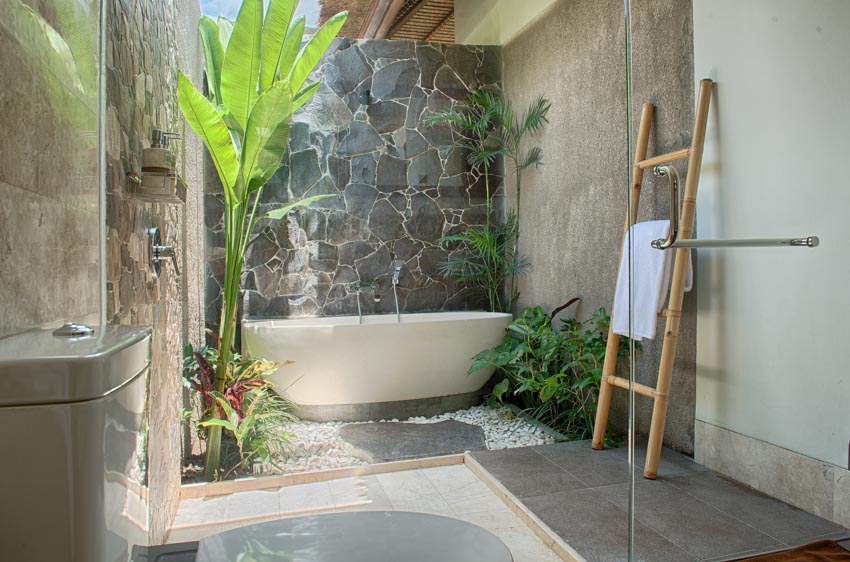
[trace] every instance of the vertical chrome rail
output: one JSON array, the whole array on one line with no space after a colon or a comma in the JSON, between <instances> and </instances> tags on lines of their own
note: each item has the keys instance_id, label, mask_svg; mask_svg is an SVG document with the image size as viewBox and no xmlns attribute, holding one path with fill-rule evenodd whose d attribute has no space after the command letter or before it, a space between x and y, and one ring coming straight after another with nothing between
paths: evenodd
<instances>
[{"instance_id":1,"label":"vertical chrome rail","mask_svg":"<svg viewBox=\"0 0 850 562\"><path fill-rule=\"evenodd\" d=\"M666 240L662 239L655 240L651 244L654 248L663 250L672 247L677 240L679 229L679 176L675 167L664 165L653 167L653 175L656 177L668 177L670 185L670 225L668 235Z\"/></svg>"}]
</instances>

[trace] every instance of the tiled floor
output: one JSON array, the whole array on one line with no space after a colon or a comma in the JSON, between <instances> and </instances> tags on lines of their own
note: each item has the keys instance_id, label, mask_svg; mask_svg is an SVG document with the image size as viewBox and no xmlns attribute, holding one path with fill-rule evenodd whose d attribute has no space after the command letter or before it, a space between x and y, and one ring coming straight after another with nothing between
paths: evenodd
<instances>
[{"instance_id":1,"label":"tiled floor","mask_svg":"<svg viewBox=\"0 0 850 562\"><path fill-rule=\"evenodd\" d=\"M264 491L245 492L205 499L190 499L182 501L168 539L172 543L197 540L208 535L248 524L311 513L358 510L402 510L449 516L470 522L493 532L510 548L516 562L555 562L560 560L503 502L464 465L447 466L388 473L299 485Z\"/></svg>"},{"instance_id":2,"label":"tiled floor","mask_svg":"<svg viewBox=\"0 0 850 562\"><path fill-rule=\"evenodd\" d=\"M644 480L638 472L635 493L635 560L654 561L722 560L805 543L822 538L848 538L850 531L717 475L687 457L664 449L657 481ZM471 456L525 506L589 561L627 560L628 465L625 447L594 452L587 440L519 449L474 452ZM636 463L642 466L646 448L637 447Z\"/></svg>"}]
</instances>

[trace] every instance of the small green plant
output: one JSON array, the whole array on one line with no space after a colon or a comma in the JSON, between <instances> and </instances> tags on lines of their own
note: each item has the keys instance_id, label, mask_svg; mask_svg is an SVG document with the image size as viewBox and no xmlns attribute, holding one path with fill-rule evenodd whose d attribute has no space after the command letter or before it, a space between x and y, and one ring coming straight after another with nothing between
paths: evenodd
<instances>
[{"instance_id":1,"label":"small green plant","mask_svg":"<svg viewBox=\"0 0 850 562\"><path fill-rule=\"evenodd\" d=\"M592 435L594 419L610 322L610 318L602 307L587 320L562 319L560 330L552 327L552 317L540 307L525 308L520 317L509 324L503 344L476 354L469 369L469 374L487 366L496 366L505 376L494 388L490 399L499 402L507 400L514 402L536 419L574 439L585 439ZM628 347L628 338L620 338L619 357L625 357ZM609 443L613 435L608 431Z\"/></svg>"},{"instance_id":2,"label":"small green plant","mask_svg":"<svg viewBox=\"0 0 850 562\"><path fill-rule=\"evenodd\" d=\"M517 295L513 281L506 297L503 293L505 281L523 274L528 266L528 261L518 254L510 242L515 239L518 232L518 221L515 214L509 214L503 223L492 224L492 195L490 185L490 172L498 157L508 153L500 127L497 99L502 99L494 93L484 90L469 92L466 104L458 108L451 108L425 117L422 122L428 125L447 123L453 127L455 134L453 143L447 146L443 150L459 149L466 152L471 171L479 173L484 180L485 190L485 225L471 226L461 232L440 238L440 244L444 247L459 244L460 249L453 251L448 260L440 265L440 273L446 277L452 277L487 296L490 311L509 311Z\"/></svg>"},{"instance_id":3,"label":"small green plant","mask_svg":"<svg viewBox=\"0 0 850 562\"><path fill-rule=\"evenodd\" d=\"M226 436L235 446L237 453L230 469L215 476L226 477L238 468L247 469L256 461L276 466L275 461L285 454L291 435L284 430L285 425L295 419L289 412L291 405L274 392L274 385L268 380L269 376L286 363L276 363L260 359L244 359L237 353L232 354L223 391L215 390L215 366L218 360L218 350L207 346L196 349L186 345L184 349L183 383L197 398L199 411L197 427L199 435L203 435L202 429L217 427L226 432Z\"/></svg>"}]
</instances>

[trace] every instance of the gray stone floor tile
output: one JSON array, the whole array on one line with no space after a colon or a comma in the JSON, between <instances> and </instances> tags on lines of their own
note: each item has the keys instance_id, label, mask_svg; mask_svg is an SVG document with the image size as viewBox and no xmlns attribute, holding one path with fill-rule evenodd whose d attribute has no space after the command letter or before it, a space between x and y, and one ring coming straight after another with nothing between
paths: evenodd
<instances>
[{"instance_id":1,"label":"gray stone floor tile","mask_svg":"<svg viewBox=\"0 0 850 562\"><path fill-rule=\"evenodd\" d=\"M628 518L626 512L605 499L596 489L584 489L526 498L522 502L560 536L590 562L614 562L627 560L628 530ZM634 560L652 562L683 562L696 559L642 523L636 521Z\"/></svg>"},{"instance_id":2,"label":"gray stone floor tile","mask_svg":"<svg viewBox=\"0 0 850 562\"><path fill-rule=\"evenodd\" d=\"M472 456L489 472L512 493L520 498L578 489L586 487L583 483L566 471L538 453L532 448L516 448L502 450L473 452Z\"/></svg>"},{"instance_id":3,"label":"gray stone floor tile","mask_svg":"<svg viewBox=\"0 0 850 562\"><path fill-rule=\"evenodd\" d=\"M626 455L617 454L614 449L608 449L597 451L592 449L589 441L574 441L534 447L535 451L544 456L573 475L588 487L604 486L628 482L629 467Z\"/></svg>"},{"instance_id":4,"label":"gray stone floor tile","mask_svg":"<svg viewBox=\"0 0 850 562\"><path fill-rule=\"evenodd\" d=\"M674 487L662 480L655 481L643 480L635 484L635 516L637 520L653 529L684 550L698 559L706 559L754 549L781 546L781 542L766 534ZM628 507L628 485L622 484L595 489L600 495L624 510Z\"/></svg>"},{"instance_id":5,"label":"gray stone floor tile","mask_svg":"<svg viewBox=\"0 0 850 562\"><path fill-rule=\"evenodd\" d=\"M695 462L692 458L663 446L657 475L660 480L666 477L682 475L686 474L708 472L708 469ZM645 465L647 447L645 442L637 442L635 446L635 464L637 468L638 477L642 478L643 469ZM614 448L610 449L613 456L617 456L627 462L628 456L628 446L624 443L618 448Z\"/></svg>"},{"instance_id":6,"label":"gray stone floor tile","mask_svg":"<svg viewBox=\"0 0 850 562\"><path fill-rule=\"evenodd\" d=\"M372 463L455 454L475 450L485 449L485 435L482 427L453 420L446 420L441 422L426 424L416 424L389 422L375 422L344 425L340 428L339 436L351 454Z\"/></svg>"},{"instance_id":7,"label":"gray stone floor tile","mask_svg":"<svg viewBox=\"0 0 850 562\"><path fill-rule=\"evenodd\" d=\"M788 545L803 544L814 537L842 531L843 527L777 500L738 483L710 472L706 473L670 478L667 483L725 512Z\"/></svg>"}]
</instances>

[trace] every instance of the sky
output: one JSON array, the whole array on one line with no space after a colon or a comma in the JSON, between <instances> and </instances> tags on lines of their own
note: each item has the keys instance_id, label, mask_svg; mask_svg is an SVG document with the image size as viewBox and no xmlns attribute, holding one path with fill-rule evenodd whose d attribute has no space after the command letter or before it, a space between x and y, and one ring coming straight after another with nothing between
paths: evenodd
<instances>
[{"instance_id":1,"label":"sky","mask_svg":"<svg viewBox=\"0 0 850 562\"><path fill-rule=\"evenodd\" d=\"M204 14L215 18L220 15L224 16L230 19L235 19L242 0L201 0L202 10ZM296 15L306 15L306 23L308 27L315 27L318 20L319 11L318 0L301 0L297 9Z\"/></svg>"}]
</instances>

